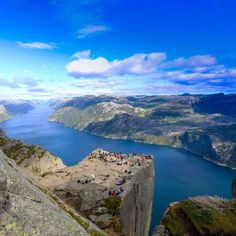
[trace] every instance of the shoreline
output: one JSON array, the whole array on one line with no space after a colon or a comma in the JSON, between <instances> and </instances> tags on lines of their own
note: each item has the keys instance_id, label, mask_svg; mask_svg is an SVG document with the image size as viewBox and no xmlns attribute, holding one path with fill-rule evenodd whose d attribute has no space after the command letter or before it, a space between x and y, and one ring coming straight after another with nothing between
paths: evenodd
<instances>
[{"instance_id":1,"label":"shoreline","mask_svg":"<svg viewBox=\"0 0 236 236\"><path fill-rule=\"evenodd\" d=\"M189 149L187 149L183 147L174 146L165 144L158 144L145 142L137 140L128 139L124 138L118 138L100 135L93 133L91 133L85 130L76 128L73 127L65 124L61 122L56 121L52 121L48 119L48 122L60 124L64 126L65 127L82 132L99 137L100 137L113 140L120 140L132 142L138 143L151 145L158 146L175 148L176 149L190 152L190 153L195 155L202 159L210 162L218 166L224 167L230 169L234 171L236 171L236 167L231 167L226 164L221 163L217 162L216 162L205 157L200 155L201 154L196 153Z\"/></svg>"}]
</instances>

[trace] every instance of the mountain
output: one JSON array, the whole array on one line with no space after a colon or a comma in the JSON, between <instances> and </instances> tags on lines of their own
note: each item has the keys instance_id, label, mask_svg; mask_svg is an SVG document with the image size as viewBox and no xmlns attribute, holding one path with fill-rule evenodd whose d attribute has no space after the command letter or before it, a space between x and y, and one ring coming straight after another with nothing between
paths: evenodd
<instances>
[{"instance_id":1,"label":"mountain","mask_svg":"<svg viewBox=\"0 0 236 236\"><path fill-rule=\"evenodd\" d=\"M7 113L7 112L5 107L1 105L0 106L0 122L7 120L10 118L12 117Z\"/></svg>"},{"instance_id":2,"label":"mountain","mask_svg":"<svg viewBox=\"0 0 236 236\"><path fill-rule=\"evenodd\" d=\"M13 117L14 115L27 113L28 112L33 109L37 104L38 106L38 102L36 101L19 100L9 101L4 100L0 100L0 122L6 121L7 120Z\"/></svg>"},{"instance_id":3,"label":"mountain","mask_svg":"<svg viewBox=\"0 0 236 236\"><path fill-rule=\"evenodd\" d=\"M38 103L37 101L21 100L0 100L0 105L4 106L7 112L12 115L21 114L27 113L28 112L34 108Z\"/></svg>"},{"instance_id":4,"label":"mountain","mask_svg":"<svg viewBox=\"0 0 236 236\"><path fill-rule=\"evenodd\" d=\"M204 235L213 236L217 235L228 236L235 235L236 231L236 205L235 201L231 200L226 200L221 198L215 197L195 197L176 203L172 203L166 212L162 220L160 225L154 230L153 236L170 236L179 235L192 236L196 235L201 236L206 236Z\"/></svg>"},{"instance_id":5,"label":"mountain","mask_svg":"<svg viewBox=\"0 0 236 236\"><path fill-rule=\"evenodd\" d=\"M53 122L58 122L70 127L88 132L93 134L110 138L132 140L152 144L169 145L175 147L183 148L201 156L216 163L234 168L236 168L236 95L215 94L209 95L195 95L183 94L185 95L165 96L135 96L123 97L101 96L87 96L74 98L64 102L57 106L56 111L48 119Z\"/></svg>"}]
</instances>

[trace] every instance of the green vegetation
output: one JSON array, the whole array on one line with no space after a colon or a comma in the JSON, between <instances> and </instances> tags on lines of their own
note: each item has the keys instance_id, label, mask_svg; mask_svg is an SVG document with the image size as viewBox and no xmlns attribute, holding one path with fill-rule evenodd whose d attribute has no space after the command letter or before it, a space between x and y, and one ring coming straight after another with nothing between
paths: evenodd
<instances>
[{"instance_id":1,"label":"green vegetation","mask_svg":"<svg viewBox=\"0 0 236 236\"><path fill-rule=\"evenodd\" d=\"M40 159L45 155L46 151L44 149L38 156L39 160Z\"/></svg>"},{"instance_id":2,"label":"green vegetation","mask_svg":"<svg viewBox=\"0 0 236 236\"><path fill-rule=\"evenodd\" d=\"M122 236L124 235L123 230L123 226L120 220L121 219L116 216L113 216L112 221L112 225L114 230L118 235L122 235Z\"/></svg>"},{"instance_id":3,"label":"green vegetation","mask_svg":"<svg viewBox=\"0 0 236 236\"><path fill-rule=\"evenodd\" d=\"M162 223L169 231L173 235L197 235L201 236L206 235L222 235L233 235L236 231L236 201L228 201L220 199L215 200L203 198L199 200L186 200L172 206L170 208L167 214L163 219Z\"/></svg>"},{"instance_id":4,"label":"green vegetation","mask_svg":"<svg viewBox=\"0 0 236 236\"><path fill-rule=\"evenodd\" d=\"M120 208L122 201L121 197L119 196L114 196L107 198L103 201L105 201L105 206L110 212L114 214L118 212Z\"/></svg>"},{"instance_id":5,"label":"green vegetation","mask_svg":"<svg viewBox=\"0 0 236 236\"><path fill-rule=\"evenodd\" d=\"M27 154L28 158L32 157L36 152L35 147L33 146L29 146L28 149Z\"/></svg>"},{"instance_id":6,"label":"green vegetation","mask_svg":"<svg viewBox=\"0 0 236 236\"><path fill-rule=\"evenodd\" d=\"M32 167L32 171L35 173L40 173L40 171L41 171L39 167L35 166L36 167Z\"/></svg>"},{"instance_id":7,"label":"green vegetation","mask_svg":"<svg viewBox=\"0 0 236 236\"><path fill-rule=\"evenodd\" d=\"M40 176L45 177L52 174L52 171L47 171L45 172Z\"/></svg>"}]
</instances>

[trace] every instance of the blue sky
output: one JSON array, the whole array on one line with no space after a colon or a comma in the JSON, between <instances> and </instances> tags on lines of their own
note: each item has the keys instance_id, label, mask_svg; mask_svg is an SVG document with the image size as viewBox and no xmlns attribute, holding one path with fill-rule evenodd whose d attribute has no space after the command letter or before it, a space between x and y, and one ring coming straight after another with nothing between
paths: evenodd
<instances>
[{"instance_id":1,"label":"blue sky","mask_svg":"<svg viewBox=\"0 0 236 236\"><path fill-rule=\"evenodd\" d=\"M112 94L116 95L151 94L208 93L214 93L219 92L232 93L236 92L236 4L234 0L149 0L143 1L119 0L0 0L0 98L16 97L25 98L31 97L40 98L83 95L88 94Z\"/></svg>"}]
</instances>

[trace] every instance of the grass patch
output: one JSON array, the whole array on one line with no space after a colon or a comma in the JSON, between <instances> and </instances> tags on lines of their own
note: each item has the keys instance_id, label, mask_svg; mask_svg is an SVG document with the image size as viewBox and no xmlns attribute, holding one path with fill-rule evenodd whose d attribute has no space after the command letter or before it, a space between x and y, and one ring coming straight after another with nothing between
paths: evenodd
<instances>
[{"instance_id":1,"label":"grass patch","mask_svg":"<svg viewBox=\"0 0 236 236\"><path fill-rule=\"evenodd\" d=\"M206 201L202 203L198 201L187 200L179 203L171 207L162 222L163 225L170 231L171 235L190 235L193 230L197 235L201 236L206 235L223 235L221 234L233 235L236 231L236 206L235 202L219 200L219 204L215 205Z\"/></svg>"},{"instance_id":2,"label":"grass patch","mask_svg":"<svg viewBox=\"0 0 236 236\"><path fill-rule=\"evenodd\" d=\"M118 235L122 235L122 236L124 235L123 230L123 226L121 222L119 217L115 216L113 216L112 221L112 225L114 230Z\"/></svg>"},{"instance_id":3,"label":"grass patch","mask_svg":"<svg viewBox=\"0 0 236 236\"><path fill-rule=\"evenodd\" d=\"M113 214L118 212L120 208L122 201L121 197L119 196L113 196L108 198L107 198L103 201L105 201L105 206L112 214L113 212Z\"/></svg>"}]
</instances>

